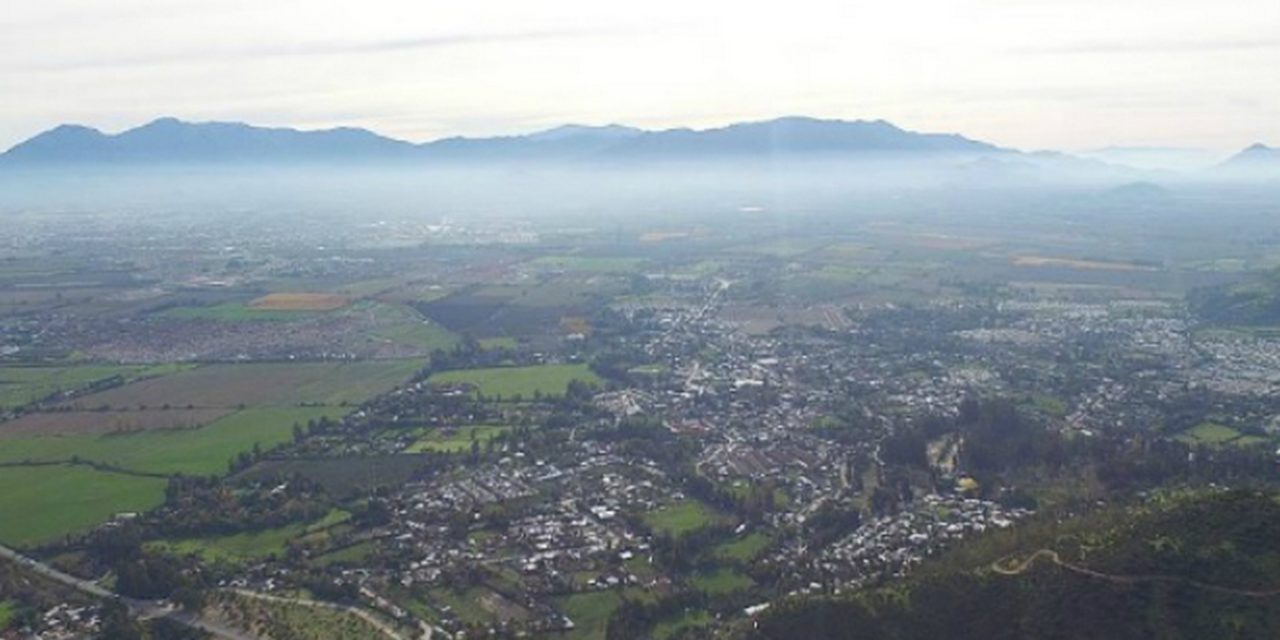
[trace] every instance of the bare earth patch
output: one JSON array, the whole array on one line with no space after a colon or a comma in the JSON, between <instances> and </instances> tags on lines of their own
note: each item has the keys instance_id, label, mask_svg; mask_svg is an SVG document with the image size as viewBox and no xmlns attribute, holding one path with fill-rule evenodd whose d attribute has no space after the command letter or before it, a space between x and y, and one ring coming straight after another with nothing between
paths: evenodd
<instances>
[{"instance_id":1,"label":"bare earth patch","mask_svg":"<svg viewBox=\"0 0 1280 640\"><path fill-rule=\"evenodd\" d=\"M248 303L249 308L264 310L287 311L329 311L338 309L349 304L349 298L338 294L318 293L272 293L256 299Z\"/></svg>"}]
</instances>

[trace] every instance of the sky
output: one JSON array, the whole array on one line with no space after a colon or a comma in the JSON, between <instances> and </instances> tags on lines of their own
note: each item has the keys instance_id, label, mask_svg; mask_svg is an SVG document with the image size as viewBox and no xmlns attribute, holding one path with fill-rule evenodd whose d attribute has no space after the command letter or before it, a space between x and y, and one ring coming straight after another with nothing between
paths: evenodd
<instances>
[{"instance_id":1,"label":"sky","mask_svg":"<svg viewBox=\"0 0 1280 640\"><path fill-rule=\"evenodd\" d=\"M307 128L358 126L407 140L516 134L568 123L700 128L787 115L886 120L912 130L950 132L1020 149L1088 150L1114 145L1234 150L1259 141L1280 146L1280 3L1275 0L789 0L785 2L658 0L628 3L588 0L6 0L0 19L0 149L62 123L79 123L114 132L163 116Z\"/></svg>"}]
</instances>

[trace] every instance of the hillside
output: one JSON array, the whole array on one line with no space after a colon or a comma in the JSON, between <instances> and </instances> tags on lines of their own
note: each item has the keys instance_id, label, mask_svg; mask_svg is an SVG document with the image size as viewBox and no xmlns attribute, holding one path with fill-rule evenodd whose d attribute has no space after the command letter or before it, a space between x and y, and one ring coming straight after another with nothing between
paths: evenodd
<instances>
[{"instance_id":1,"label":"hillside","mask_svg":"<svg viewBox=\"0 0 1280 640\"><path fill-rule=\"evenodd\" d=\"M755 631L742 631L741 638L812 638L816 640L910 640L932 638L991 640L1092 640L1236 638L1272 638L1280 636L1280 496L1237 491L1224 493L1169 496L1136 507L1107 509L1059 524L1042 520L1014 533L1004 532L973 541L926 565L902 584L852 595L792 600L763 613Z\"/></svg>"}]
</instances>

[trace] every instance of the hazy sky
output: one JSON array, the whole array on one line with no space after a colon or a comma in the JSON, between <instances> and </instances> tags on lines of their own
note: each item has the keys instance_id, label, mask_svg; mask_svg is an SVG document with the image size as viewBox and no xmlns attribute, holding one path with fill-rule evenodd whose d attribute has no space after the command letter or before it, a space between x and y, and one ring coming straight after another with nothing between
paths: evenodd
<instances>
[{"instance_id":1,"label":"hazy sky","mask_svg":"<svg viewBox=\"0 0 1280 640\"><path fill-rule=\"evenodd\" d=\"M353 125L416 141L446 136L518 133L566 122L701 127L788 114L846 118L884 118L913 130L950 131L1019 148L1085 149L1107 145L1151 145L1232 149L1258 140L1280 145L1280 0L788 0L784 2L665 0L621 3L597 0L3 0L0 25L0 148L58 123L75 122L115 131L162 116L310 127Z\"/></svg>"}]
</instances>

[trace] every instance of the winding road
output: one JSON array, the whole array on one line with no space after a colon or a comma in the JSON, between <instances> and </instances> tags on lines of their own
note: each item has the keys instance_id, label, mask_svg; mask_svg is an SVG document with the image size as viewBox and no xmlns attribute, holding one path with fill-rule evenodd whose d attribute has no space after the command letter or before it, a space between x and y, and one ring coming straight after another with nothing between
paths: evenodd
<instances>
[{"instance_id":1,"label":"winding road","mask_svg":"<svg viewBox=\"0 0 1280 640\"><path fill-rule=\"evenodd\" d=\"M1271 598L1280 596L1280 588L1263 590L1228 587L1170 575L1131 575L1106 573L1062 560L1057 551L1048 548L1038 550L1025 559L1020 561L1012 557L1001 558L990 565L991 570L999 575L1012 576L1020 575L1033 567L1038 559L1047 558L1054 564L1066 570L1089 577L1117 584L1128 585L1149 582L1180 583L1215 592L1254 598Z\"/></svg>"},{"instance_id":2,"label":"winding road","mask_svg":"<svg viewBox=\"0 0 1280 640\"><path fill-rule=\"evenodd\" d=\"M131 613L139 619L164 618L183 625L206 632L217 638L228 640L260 640L258 637L208 621L193 613L176 609L171 605L163 601L141 600L125 597L103 588L95 582L78 578L32 558L6 546L0 545L0 558L8 559L32 572L96 598L116 600L126 605Z\"/></svg>"}]
</instances>

